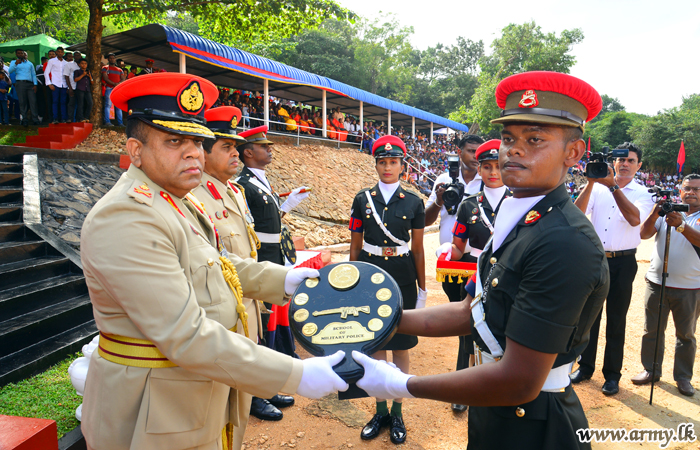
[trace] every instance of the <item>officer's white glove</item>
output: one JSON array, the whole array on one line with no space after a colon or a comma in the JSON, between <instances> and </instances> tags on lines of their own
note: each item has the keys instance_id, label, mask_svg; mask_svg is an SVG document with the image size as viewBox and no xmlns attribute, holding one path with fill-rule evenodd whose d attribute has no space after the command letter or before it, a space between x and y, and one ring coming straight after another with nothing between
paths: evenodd
<instances>
[{"instance_id":1,"label":"officer's white glove","mask_svg":"<svg viewBox=\"0 0 700 450\"><path fill-rule=\"evenodd\" d=\"M418 294L415 309L420 309L425 307L426 306L427 296L427 290L423 290L420 288L418 288Z\"/></svg>"},{"instance_id":2,"label":"officer's white glove","mask_svg":"<svg viewBox=\"0 0 700 450\"><path fill-rule=\"evenodd\" d=\"M363 377L357 382L357 386L366 391L370 397L385 399L408 398L415 398L407 389L407 380L414 376L405 374L395 366L391 365L385 361L377 360L357 351L353 351L352 355L355 360L364 367L365 372Z\"/></svg>"},{"instance_id":3,"label":"officer's white glove","mask_svg":"<svg viewBox=\"0 0 700 450\"><path fill-rule=\"evenodd\" d=\"M332 355L324 357L314 357L303 360L303 371L300 384L296 393L308 398L317 399L338 391L346 391L349 385L344 381L333 371L332 367L341 362L345 355L344 351L339 351Z\"/></svg>"},{"instance_id":4,"label":"officer's white glove","mask_svg":"<svg viewBox=\"0 0 700 450\"><path fill-rule=\"evenodd\" d=\"M452 244L451 242L447 242L442 244L437 248L436 252L436 256L439 258L442 254L446 254L445 261L451 261Z\"/></svg>"},{"instance_id":5,"label":"officer's white glove","mask_svg":"<svg viewBox=\"0 0 700 450\"><path fill-rule=\"evenodd\" d=\"M290 194L287 199L279 208L286 213L288 213L301 203L305 199L311 194L308 192L301 193L301 191L308 188L306 186L302 186L293 190Z\"/></svg>"},{"instance_id":6,"label":"officer's white glove","mask_svg":"<svg viewBox=\"0 0 700 450\"><path fill-rule=\"evenodd\" d=\"M286 275L284 284L285 292L286 296L291 296L296 290L303 281L307 278L316 278L320 276L319 270L314 269L301 267L289 270Z\"/></svg>"}]
</instances>

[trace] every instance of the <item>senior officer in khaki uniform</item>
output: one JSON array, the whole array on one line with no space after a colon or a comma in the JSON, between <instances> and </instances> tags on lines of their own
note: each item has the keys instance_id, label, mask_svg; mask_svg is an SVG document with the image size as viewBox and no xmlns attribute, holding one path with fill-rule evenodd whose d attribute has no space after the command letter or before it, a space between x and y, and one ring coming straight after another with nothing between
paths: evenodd
<instances>
[{"instance_id":1,"label":"senior officer in khaki uniform","mask_svg":"<svg viewBox=\"0 0 700 450\"><path fill-rule=\"evenodd\" d=\"M601 97L590 85L569 75L551 72L528 72L505 78L496 88L496 98L503 115L494 122L503 124L499 160L503 182L513 191L513 197L504 199L496 220L492 237L479 257L475 296L461 302L435 306L419 312L405 310L397 332L430 336L473 334L476 367L440 375L413 377L401 373L387 364L355 352L352 356L364 365L365 375L356 384L372 396L413 396L469 405L468 449L590 449L592 444L576 432L589 426L568 375L574 362L588 343L590 329L600 311L609 288L609 272L603 247L591 223L571 201L564 187L567 170L577 164L586 149L582 134L585 123L595 117L602 107Z\"/></svg>"},{"instance_id":2,"label":"senior officer in khaki uniform","mask_svg":"<svg viewBox=\"0 0 700 450\"><path fill-rule=\"evenodd\" d=\"M257 252L260 247L260 243L254 231L254 220L248 208L243 188L230 180L236 173L239 161L236 146L246 140L237 135L236 128L242 116L240 109L232 106L222 106L205 111L207 126L214 134L216 140L207 139L203 143L205 161L203 174L199 185L192 191L216 226L222 243L228 252L243 258L252 258L257 260ZM261 302L245 297L243 301L248 319L248 328L244 329L241 322L236 331L257 343L263 331L260 316ZM238 410L239 426L234 428L232 448L241 448L250 412L252 394L238 390Z\"/></svg>"},{"instance_id":3,"label":"senior officer in khaki uniform","mask_svg":"<svg viewBox=\"0 0 700 450\"><path fill-rule=\"evenodd\" d=\"M83 227L81 259L101 340L97 352L91 360L86 385L82 429L89 449L219 449L230 442L227 423L238 425L237 390L268 396L280 391L312 397L322 396L347 386L331 369L342 359L342 351L329 358L309 358L302 362L269 350L232 331L244 311L242 295L282 303L307 276L317 276L317 272L298 269L291 270L228 254L218 240L215 226L189 191L199 185L203 163L202 140L214 136L204 125L204 110L216 100L217 88L205 79L184 74L155 74L150 77L137 77L120 84L111 94L116 107L129 111L126 148L132 163L128 171L88 214Z\"/></svg>"}]
</instances>

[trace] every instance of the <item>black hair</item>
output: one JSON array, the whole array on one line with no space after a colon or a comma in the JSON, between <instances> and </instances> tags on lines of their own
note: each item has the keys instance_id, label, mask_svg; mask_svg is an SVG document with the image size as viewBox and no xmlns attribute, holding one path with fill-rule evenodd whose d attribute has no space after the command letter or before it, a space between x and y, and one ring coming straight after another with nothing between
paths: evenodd
<instances>
[{"instance_id":1,"label":"black hair","mask_svg":"<svg viewBox=\"0 0 700 450\"><path fill-rule=\"evenodd\" d=\"M207 153L211 153L214 144L216 143L217 139L204 139L202 143L203 147L203 148L206 152Z\"/></svg>"},{"instance_id":2,"label":"black hair","mask_svg":"<svg viewBox=\"0 0 700 450\"><path fill-rule=\"evenodd\" d=\"M567 141L574 141L582 139L583 135L583 131L578 127L565 127L565 134L567 138Z\"/></svg>"},{"instance_id":3,"label":"black hair","mask_svg":"<svg viewBox=\"0 0 700 450\"><path fill-rule=\"evenodd\" d=\"M683 179L682 182L700 179L700 175L695 173L691 173L693 174L686 175Z\"/></svg>"},{"instance_id":4,"label":"black hair","mask_svg":"<svg viewBox=\"0 0 700 450\"><path fill-rule=\"evenodd\" d=\"M127 119L126 130L125 130L127 138L134 138L145 144L147 143L149 132L147 124L142 121L138 119L132 119L128 120Z\"/></svg>"},{"instance_id":5,"label":"black hair","mask_svg":"<svg viewBox=\"0 0 700 450\"><path fill-rule=\"evenodd\" d=\"M633 143L628 142L624 142L624 143L617 146L616 149L627 149L632 152L636 153L638 159L638 163L642 163L642 150L637 146Z\"/></svg>"},{"instance_id":6,"label":"black hair","mask_svg":"<svg viewBox=\"0 0 700 450\"><path fill-rule=\"evenodd\" d=\"M247 142L237 146L238 153L239 151L239 158L244 164L246 163L244 154L245 150L249 148L253 149L253 143Z\"/></svg>"},{"instance_id":7,"label":"black hair","mask_svg":"<svg viewBox=\"0 0 700 450\"><path fill-rule=\"evenodd\" d=\"M78 63L78 64L84 61L87 63L88 62L86 58L82 58L76 62Z\"/></svg>"},{"instance_id":8,"label":"black hair","mask_svg":"<svg viewBox=\"0 0 700 450\"><path fill-rule=\"evenodd\" d=\"M21 52L25 51L21 48L17 48L16 47L15 52L19 51L23 51Z\"/></svg>"},{"instance_id":9,"label":"black hair","mask_svg":"<svg viewBox=\"0 0 700 450\"><path fill-rule=\"evenodd\" d=\"M56 51L60 50L64 50L64 51L66 50L62 47L60 46L56 48Z\"/></svg>"},{"instance_id":10,"label":"black hair","mask_svg":"<svg viewBox=\"0 0 700 450\"><path fill-rule=\"evenodd\" d=\"M109 58L111 56L115 56L116 58L116 55L114 53L110 53L106 55L106 58Z\"/></svg>"},{"instance_id":11,"label":"black hair","mask_svg":"<svg viewBox=\"0 0 700 450\"><path fill-rule=\"evenodd\" d=\"M48 59L47 57L41 57L40 59L42 62Z\"/></svg>"},{"instance_id":12,"label":"black hair","mask_svg":"<svg viewBox=\"0 0 700 450\"><path fill-rule=\"evenodd\" d=\"M461 149L463 148L468 144L476 144L480 145L484 143L485 142L483 138L477 135L467 135L459 141L459 145L457 146Z\"/></svg>"}]
</instances>

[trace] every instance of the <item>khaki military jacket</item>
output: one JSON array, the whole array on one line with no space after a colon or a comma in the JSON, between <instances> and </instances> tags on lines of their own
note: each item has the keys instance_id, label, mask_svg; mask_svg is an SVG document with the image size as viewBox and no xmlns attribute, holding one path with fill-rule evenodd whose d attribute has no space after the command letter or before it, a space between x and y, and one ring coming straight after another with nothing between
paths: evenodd
<instances>
[{"instance_id":1,"label":"khaki military jacket","mask_svg":"<svg viewBox=\"0 0 700 450\"><path fill-rule=\"evenodd\" d=\"M210 241L211 231L206 229L179 198L169 194L153 182L139 169L132 165L111 190L95 205L84 222L81 240L81 259L97 326L101 333L150 340L177 367L152 369L122 365L108 361L95 352L91 359L84 397L82 430L89 447L95 449L187 449L216 441L228 420L237 425L235 388L267 399L278 392L295 393L301 378L302 362L258 345L242 336L229 331L237 322L236 301L223 277L216 245ZM273 264L261 264L229 255L239 275L244 295L283 304L285 269Z\"/></svg>"}]
</instances>

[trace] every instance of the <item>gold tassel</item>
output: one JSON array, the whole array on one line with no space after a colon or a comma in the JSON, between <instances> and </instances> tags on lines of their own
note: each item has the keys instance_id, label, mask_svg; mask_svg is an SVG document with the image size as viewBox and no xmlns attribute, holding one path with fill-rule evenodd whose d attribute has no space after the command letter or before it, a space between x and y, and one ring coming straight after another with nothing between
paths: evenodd
<instances>
[{"instance_id":1,"label":"gold tassel","mask_svg":"<svg viewBox=\"0 0 700 450\"><path fill-rule=\"evenodd\" d=\"M222 430L222 445L223 449L228 450L233 450L233 424L229 422Z\"/></svg>"},{"instance_id":2,"label":"gold tassel","mask_svg":"<svg viewBox=\"0 0 700 450\"><path fill-rule=\"evenodd\" d=\"M450 283L454 282L453 277L457 277L457 282L462 283L464 279L467 279L473 275L476 271L470 270L454 269L440 268L436 268L436 280L439 282L445 282L448 278Z\"/></svg>"},{"instance_id":3,"label":"gold tassel","mask_svg":"<svg viewBox=\"0 0 700 450\"><path fill-rule=\"evenodd\" d=\"M249 338L248 317L245 306L243 304L243 295L241 283L234 265L226 257L220 256L220 260L222 264L222 272L227 283L231 289L237 302L236 310L243 325L245 336Z\"/></svg>"}]
</instances>

